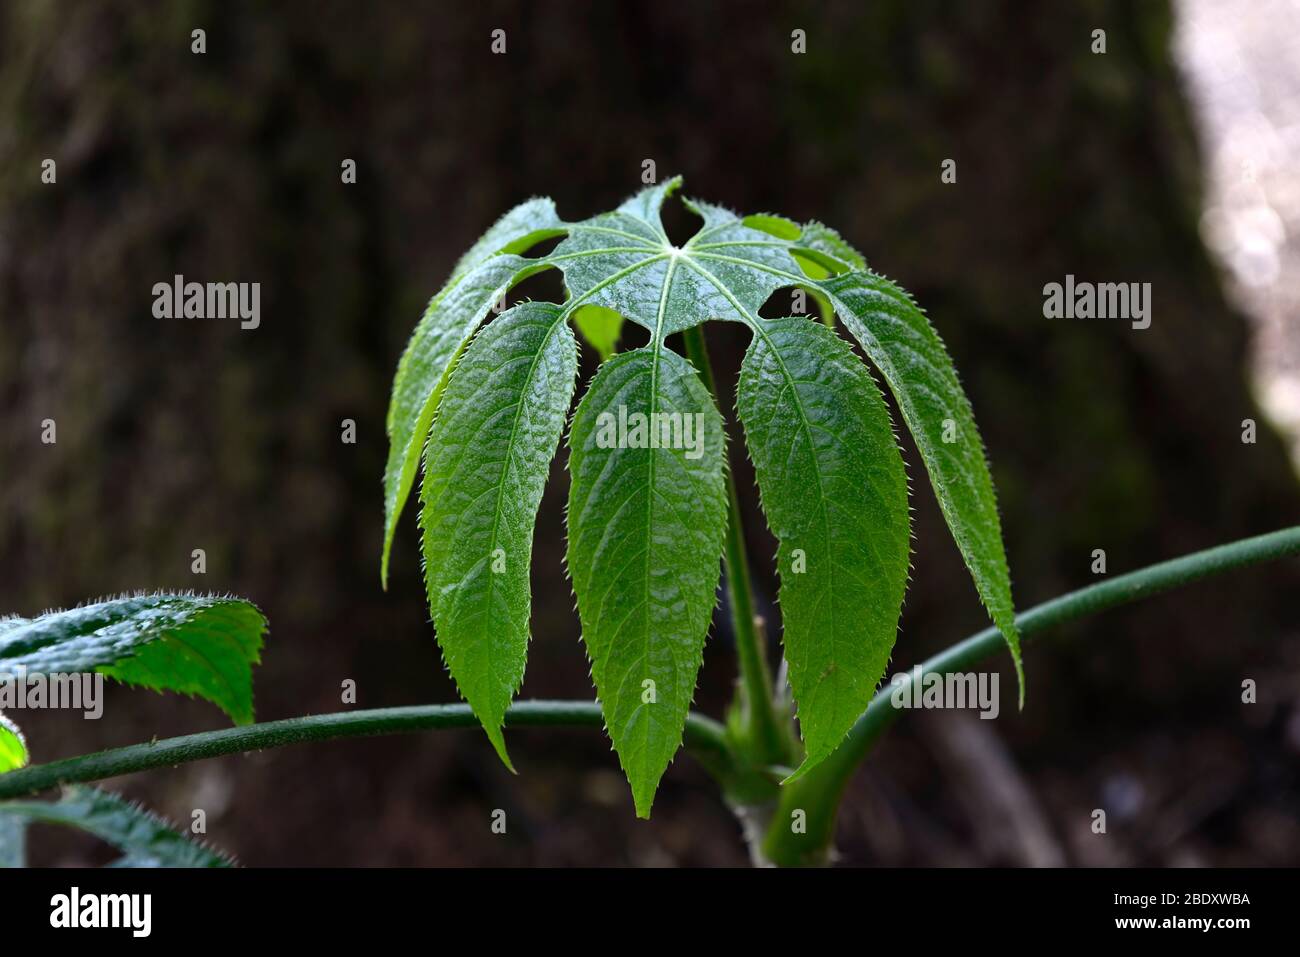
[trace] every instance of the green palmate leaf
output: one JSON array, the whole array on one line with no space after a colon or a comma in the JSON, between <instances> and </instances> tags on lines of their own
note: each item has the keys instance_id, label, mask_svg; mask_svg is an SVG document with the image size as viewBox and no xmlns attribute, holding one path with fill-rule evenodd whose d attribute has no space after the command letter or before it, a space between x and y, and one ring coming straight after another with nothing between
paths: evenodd
<instances>
[{"instance_id":1,"label":"green palmate leaf","mask_svg":"<svg viewBox=\"0 0 1300 957\"><path fill-rule=\"evenodd\" d=\"M611 739L631 785L638 815L648 817L658 783L680 744L702 657L705 635L715 602L725 522L722 421L710 396L688 363L674 352L656 344L617 356L602 366L575 414L571 434L568 560L593 675Z\"/></svg>"},{"instance_id":2,"label":"green palmate leaf","mask_svg":"<svg viewBox=\"0 0 1300 957\"><path fill-rule=\"evenodd\" d=\"M239 725L253 721L251 667L258 662L267 620L251 603L233 598L180 594L158 594L119 598L30 618L0 618L0 673L65 674L96 671L128 684L201 696L217 705Z\"/></svg>"},{"instance_id":3,"label":"green palmate leaf","mask_svg":"<svg viewBox=\"0 0 1300 957\"><path fill-rule=\"evenodd\" d=\"M430 302L398 365L387 420L390 448L384 479L385 503L385 528L380 575L386 587L390 551L398 519L411 489L423 447L453 364L492 307L512 285L543 266L516 254L557 233L561 225L551 200L532 199L509 212L461 259L448 282Z\"/></svg>"},{"instance_id":4,"label":"green palmate leaf","mask_svg":"<svg viewBox=\"0 0 1300 957\"><path fill-rule=\"evenodd\" d=\"M578 349L557 305L532 301L519 305L485 327L466 350L448 384L428 442L422 491L426 585L438 639L450 672L504 761L509 764L501 731L505 710L523 678L529 631L530 602L529 571L535 520L550 462L556 450L573 393Z\"/></svg>"},{"instance_id":5,"label":"green palmate leaf","mask_svg":"<svg viewBox=\"0 0 1300 957\"><path fill-rule=\"evenodd\" d=\"M572 340L558 330L571 320L605 361L576 413L570 435L569 568L605 719L641 815L648 813L658 781L678 745L713 604L725 517L722 420L691 366L665 346L666 338L711 318L742 323L754 331L740 398L769 520L781 541L783 627L807 753L802 772L836 747L883 673L895 633L905 576L908 532L902 464L878 388L842 339L803 320L762 320L759 311L776 291L792 286L811 292L829 325L837 313L883 375L915 437L942 508L980 593L1020 665L1005 558L989 474L970 409L937 335L905 294L867 269L862 256L829 227L762 214L742 218L719 206L687 201L704 226L679 248L668 239L659 214L681 181L674 179L642 191L611 212L573 223L559 221L549 201L535 200L515 210L467 255L427 311L398 370L390 412L384 568L397 516L429 437L424 522L430 606L449 667L503 757L500 718L521 677L528 636L527 562L537 501L561 415L570 398ZM553 267L564 272L565 303L492 321L475 345L466 347L496 299L526 275ZM637 446L631 417L665 411L703 415L705 442L695 457L687 449ZM624 320L650 332L649 346L611 358ZM506 429L497 418L507 406L536 424L536 435ZM552 253L530 261L517 255L540 238L564 235ZM786 567L797 549L809 566L800 578ZM499 549L506 569L492 578L489 555ZM611 415L616 433L612 446L598 441ZM481 440L484 453L465 451Z\"/></svg>"},{"instance_id":6,"label":"green palmate leaf","mask_svg":"<svg viewBox=\"0 0 1300 957\"><path fill-rule=\"evenodd\" d=\"M2 713L0 713L0 773L25 766L28 760L28 753L25 740L19 727Z\"/></svg>"},{"instance_id":7,"label":"green palmate leaf","mask_svg":"<svg viewBox=\"0 0 1300 957\"><path fill-rule=\"evenodd\" d=\"M738 408L768 521L779 542L780 604L784 626L783 643L806 749L806 767L811 767L835 749L871 699L890 658L908 574L909 530L906 478L884 400L867 370L835 332L800 317L760 322L744 360L738 387Z\"/></svg>"},{"instance_id":8,"label":"green palmate leaf","mask_svg":"<svg viewBox=\"0 0 1300 957\"><path fill-rule=\"evenodd\" d=\"M44 823L71 826L91 833L122 851L124 855L113 866L142 867L183 867L188 868L231 867L230 859L187 838L158 817L115 794L89 787L69 787L57 803L17 801L0 804L0 866L4 866L5 833L21 835L21 830L27 823ZM8 866L21 866L21 858L11 853Z\"/></svg>"}]
</instances>

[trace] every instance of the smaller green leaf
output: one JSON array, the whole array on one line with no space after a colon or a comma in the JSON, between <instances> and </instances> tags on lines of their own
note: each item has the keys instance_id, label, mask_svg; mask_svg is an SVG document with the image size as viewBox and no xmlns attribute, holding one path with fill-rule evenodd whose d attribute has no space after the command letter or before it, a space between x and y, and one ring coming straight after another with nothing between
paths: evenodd
<instances>
[{"instance_id":1,"label":"smaller green leaf","mask_svg":"<svg viewBox=\"0 0 1300 957\"><path fill-rule=\"evenodd\" d=\"M752 214L744 217L742 221L745 226L767 233L781 239L793 241L799 239L802 231L800 226L793 221L781 216L772 214Z\"/></svg>"},{"instance_id":2,"label":"smaller green leaf","mask_svg":"<svg viewBox=\"0 0 1300 957\"><path fill-rule=\"evenodd\" d=\"M0 773L20 768L26 765L29 757L24 737L19 727L2 713L0 713Z\"/></svg>"},{"instance_id":3,"label":"smaller green leaf","mask_svg":"<svg viewBox=\"0 0 1300 957\"><path fill-rule=\"evenodd\" d=\"M861 253L843 239L837 231L817 221L810 221L804 228L798 240L802 245L834 257L853 269L864 271L868 268L865 259Z\"/></svg>"},{"instance_id":4,"label":"smaller green leaf","mask_svg":"<svg viewBox=\"0 0 1300 957\"><path fill-rule=\"evenodd\" d=\"M589 305L578 308L573 315L575 325L585 341L597 350L601 362L608 361L616 352L624 321L622 315L614 310L601 306Z\"/></svg>"},{"instance_id":5,"label":"smaller green leaf","mask_svg":"<svg viewBox=\"0 0 1300 957\"><path fill-rule=\"evenodd\" d=\"M122 682L151 689L197 695L217 705L237 724L251 723L253 716L251 668L258 663L267 623L260 611L248 601L225 597L181 594L156 594L121 598L42 615L34 619L0 618L0 672L14 674L20 666L30 674L66 674L96 671Z\"/></svg>"},{"instance_id":6,"label":"smaller green leaf","mask_svg":"<svg viewBox=\"0 0 1300 957\"><path fill-rule=\"evenodd\" d=\"M792 246L789 252L804 274L813 279L823 280L851 269L866 270L865 259L857 250L844 241L836 231L818 221L811 221L803 229L799 242L803 248ZM834 328L834 307L829 297L817 286L808 286L807 289L817 303L824 325Z\"/></svg>"},{"instance_id":7,"label":"smaller green leaf","mask_svg":"<svg viewBox=\"0 0 1300 957\"><path fill-rule=\"evenodd\" d=\"M67 788L58 803L17 801L0 804L0 866L4 866L5 834L32 822L71 826L92 834L121 850L125 855L112 866L145 867L221 868L232 866L232 861L224 855L190 840L159 817L115 794L94 788L76 786Z\"/></svg>"}]
</instances>

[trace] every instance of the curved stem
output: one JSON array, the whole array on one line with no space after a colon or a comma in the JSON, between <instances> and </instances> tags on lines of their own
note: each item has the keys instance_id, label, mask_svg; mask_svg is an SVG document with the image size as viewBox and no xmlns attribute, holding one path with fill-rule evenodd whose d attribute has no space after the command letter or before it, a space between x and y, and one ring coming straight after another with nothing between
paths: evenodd
<instances>
[{"instance_id":1,"label":"curved stem","mask_svg":"<svg viewBox=\"0 0 1300 957\"><path fill-rule=\"evenodd\" d=\"M224 755L308 741L434 729L475 727L478 723L466 704L390 708L310 716L189 735L67 759L0 774L0 799L23 797L66 783L79 783ZM806 776L782 789L779 805L760 850L764 860L780 864L817 863L824 860L831 841L839 798L851 775L878 736L897 717L888 691L881 691L859 719L841 747ZM1171 560L1079 590L1035 607L1017 616L1022 638L1029 640L1049 628L1233 569L1300 553L1299 526ZM538 701L515 703L506 714L506 726L603 726L601 711L596 702ZM685 740L688 749L719 777L735 767L727 730L715 720L693 713L687 718ZM991 627L935 655L920 666L920 674L945 673L970 666L1002 650L1002 637ZM792 810L805 811L806 832L797 836L789 826Z\"/></svg>"},{"instance_id":2,"label":"curved stem","mask_svg":"<svg viewBox=\"0 0 1300 957\"><path fill-rule=\"evenodd\" d=\"M29 795L64 784L87 782L166 766L302 742L437 729L476 727L480 724L466 704L453 704L388 708L315 715L199 733L125 747L24 768L0 775L0 800ZM506 727L541 726L576 726L603 727L603 716L597 702L573 701L529 701L511 705L506 714ZM724 727L714 720L692 713L687 717L685 744L707 765L729 767L730 760Z\"/></svg>"},{"instance_id":3,"label":"curved stem","mask_svg":"<svg viewBox=\"0 0 1300 957\"><path fill-rule=\"evenodd\" d=\"M900 713L892 704L892 685L879 691L839 748L802 779L783 788L779 806L762 847L767 860L780 864L821 863L833 839L836 811L845 786L878 737ZM1029 640L1049 628L1237 568L1300 554L1300 526L1197 552L1110 579L1032 607L1015 618L1023 640ZM907 682L927 673L945 674L960 671L1004 649L1002 634L992 626L935 655L908 673ZM802 810L807 832L795 835L789 825L792 812Z\"/></svg>"},{"instance_id":4,"label":"curved stem","mask_svg":"<svg viewBox=\"0 0 1300 957\"><path fill-rule=\"evenodd\" d=\"M742 700L748 733L758 753L754 756L760 764L788 762L791 757L786 746L788 740L777 717L774 702L775 689L767 659L767 650L757 626L739 500L732 471L729 467L725 469L728 500L728 518L725 548L726 580L741 681ZM682 332L687 356L698 372L716 405L718 393L701 323Z\"/></svg>"}]
</instances>

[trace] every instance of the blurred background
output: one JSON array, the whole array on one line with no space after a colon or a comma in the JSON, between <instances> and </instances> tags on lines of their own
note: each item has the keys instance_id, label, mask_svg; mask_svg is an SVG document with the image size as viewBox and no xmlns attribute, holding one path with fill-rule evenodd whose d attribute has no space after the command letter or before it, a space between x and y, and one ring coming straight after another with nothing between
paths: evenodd
<instances>
[{"instance_id":1,"label":"blurred background","mask_svg":"<svg viewBox=\"0 0 1300 957\"><path fill-rule=\"evenodd\" d=\"M399 528L389 592L379 589L385 408L396 361L423 307L461 254L501 212L533 194L551 195L570 220L610 208L637 188L644 159L686 179L685 193L740 209L828 221L926 306L961 371L991 456L1019 607L1092 583L1092 550L1105 549L1110 573L1300 521L1300 487L1291 457L1300 429L1300 12L1292 2L1007 2L466 4L7 2L0 15L0 612L28 614L134 588L230 590L258 602L273 624L255 686L260 720L339 710L341 681L356 680L359 708L455 700L427 621L412 511ZM1224 577L1061 630L1027 651L1028 704L990 723L959 712L909 715L888 734L845 798L838 842L842 863L868 865L1082 864L1269 865L1300 863L1300 567L1294 560ZM511 732L518 777L505 773L481 733L467 731L309 745L200 763L108 783L179 821L205 808L210 840L251 865L735 865L747 862L738 827L701 770L684 756L668 772L651 821L639 822L606 739L578 730ZM893 666L901 670L986 623L913 450L906 447L916 508L914 573ZM589 698L592 693L563 562L564 451L543 501L534 561L534 637L523 696ZM19 713L36 761L224 724L209 704L113 687L99 723L64 713ZM1152 325L1043 319L1042 287L1069 273L1083 280L1152 283ZM152 285L178 273L199 281L260 281L262 324L152 318ZM724 612L706 650L696 707L720 715L736 668ZM99 863L112 853L90 839L41 827L30 842L35 863ZM747 531L766 611L774 616L773 542L750 494ZM728 393L746 342L742 329L713 324L708 333ZM732 455L743 495L754 486L743 454ZM492 809L508 810L508 835L489 832ZM190 574L193 548L207 550L207 576ZM1097 807L1109 810L1105 838L1088 828ZM1258 704L1241 704L1243 679L1257 681ZM57 184L41 184L43 159L57 160ZM357 421L356 445L340 442L342 419ZM57 421L57 445L40 443L45 418ZM340 183L342 160L356 160L356 185ZM206 30L207 53L190 53L193 29ZM1242 444L1243 419L1258 421L1257 443ZM489 52L496 28L506 30L507 54ZM791 52L794 29L806 31L807 53ZM957 160L957 183L939 180L948 158Z\"/></svg>"}]
</instances>

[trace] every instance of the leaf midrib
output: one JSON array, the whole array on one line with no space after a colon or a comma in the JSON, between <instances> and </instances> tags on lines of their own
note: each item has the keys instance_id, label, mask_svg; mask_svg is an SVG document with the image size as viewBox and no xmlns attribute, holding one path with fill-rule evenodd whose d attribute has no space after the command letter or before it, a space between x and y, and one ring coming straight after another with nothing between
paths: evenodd
<instances>
[{"instance_id":1,"label":"leaf midrib","mask_svg":"<svg viewBox=\"0 0 1300 957\"><path fill-rule=\"evenodd\" d=\"M668 253L668 265L666 269L652 339L651 370L648 421L654 422L653 415L657 411L659 362L663 346L663 326L670 289L680 256L673 253ZM644 631L642 661L649 660L651 641L651 630L648 616L651 570L655 536L651 533L655 500L654 479L657 451L650 448L648 461L645 528L648 536L642 587L646 600L643 607L647 616L647 622ZM649 738L652 721L647 721L642 724L641 751L643 756L649 748ZM678 670L678 658L669 641L666 645L674 663L674 671ZM620 684L617 694L621 698L624 687ZM635 716L639 709L634 709L631 716Z\"/></svg>"},{"instance_id":2,"label":"leaf midrib","mask_svg":"<svg viewBox=\"0 0 1300 957\"><path fill-rule=\"evenodd\" d=\"M829 567L835 568L836 564L831 553L831 537L825 492L815 442L810 423L797 387L793 385L794 379L778 349L773 346L771 339L763 328L759 319L747 310L723 283L708 270L688 257L687 263L713 285L747 320L755 334L760 336L774 358L790 390L815 467L814 472L817 484L818 509L823 529L821 540L825 557ZM831 587L828 599L831 641L837 635L835 589ZM806 645L803 666L807 672L812 646ZM838 660L835 647L832 643L832 655ZM817 680L819 687L823 679L820 675Z\"/></svg>"},{"instance_id":3,"label":"leaf midrib","mask_svg":"<svg viewBox=\"0 0 1300 957\"><path fill-rule=\"evenodd\" d=\"M524 396L522 392L516 406L515 415L506 447L506 458L497 490L498 494L493 514L493 524L488 552L489 557L496 550L505 490L515 457L514 449L518 426L522 418L525 405ZM531 383L534 375L556 332L564 321L561 317L558 321L553 321L545 333L541 345L535 352L524 380L526 389ZM497 581L500 576L494 574L489 576L489 581L486 598L490 605ZM526 634L530 631L530 622L525 621L524 626ZM564 310L559 310L556 314L562 317ZM522 560L522 556L517 556L518 560Z\"/></svg>"}]
</instances>

